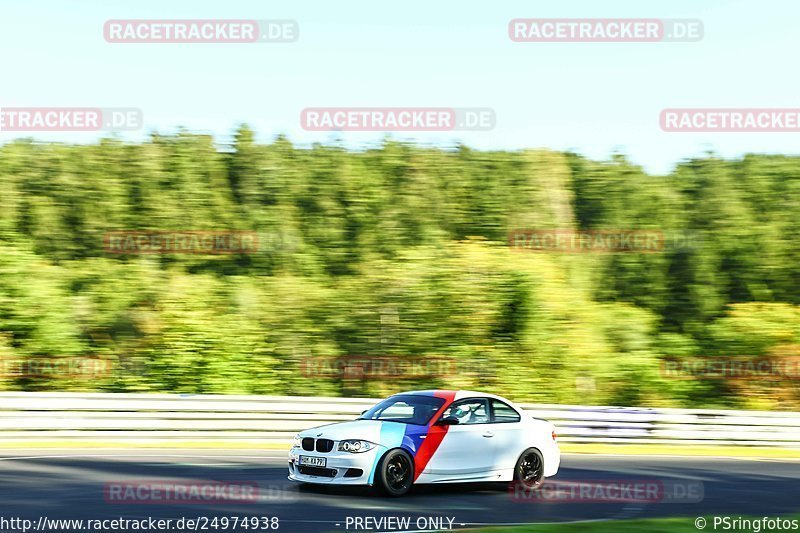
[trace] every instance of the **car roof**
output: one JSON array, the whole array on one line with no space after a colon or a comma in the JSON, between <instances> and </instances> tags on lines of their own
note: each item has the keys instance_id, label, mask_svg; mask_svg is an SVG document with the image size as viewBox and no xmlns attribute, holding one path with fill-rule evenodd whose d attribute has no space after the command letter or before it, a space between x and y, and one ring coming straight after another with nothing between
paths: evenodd
<instances>
[{"instance_id":1,"label":"car roof","mask_svg":"<svg viewBox=\"0 0 800 533\"><path fill-rule=\"evenodd\" d=\"M453 396L455 400L465 399L463 398L481 397L498 399L508 403L512 403L510 401L500 396L487 393L467 390L448 390L433 389L427 390L410 391L397 393L397 395L413 395L436 396Z\"/></svg>"}]
</instances>

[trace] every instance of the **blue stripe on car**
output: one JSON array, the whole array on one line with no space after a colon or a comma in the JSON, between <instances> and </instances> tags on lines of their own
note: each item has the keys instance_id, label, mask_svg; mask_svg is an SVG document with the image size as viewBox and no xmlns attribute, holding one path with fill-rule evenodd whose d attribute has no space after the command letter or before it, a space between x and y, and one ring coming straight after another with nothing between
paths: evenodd
<instances>
[{"instance_id":1,"label":"blue stripe on car","mask_svg":"<svg viewBox=\"0 0 800 533\"><path fill-rule=\"evenodd\" d=\"M416 457L417 452L422 444L429 431L429 426L420 426L408 424L405 429L405 433L403 441L404 447L407 451L411 452L412 456Z\"/></svg>"},{"instance_id":2,"label":"blue stripe on car","mask_svg":"<svg viewBox=\"0 0 800 533\"><path fill-rule=\"evenodd\" d=\"M404 424L393 422L382 422L380 431L379 444L390 449L400 447L404 440L405 435L404 428ZM381 454L376 454L370 473L368 481L370 485L373 483L377 467Z\"/></svg>"}]
</instances>

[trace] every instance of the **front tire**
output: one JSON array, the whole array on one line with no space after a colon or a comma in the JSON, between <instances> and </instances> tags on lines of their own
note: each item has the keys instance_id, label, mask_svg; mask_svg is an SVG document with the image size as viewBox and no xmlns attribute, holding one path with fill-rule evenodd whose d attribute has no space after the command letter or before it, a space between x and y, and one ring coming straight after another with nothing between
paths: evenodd
<instances>
[{"instance_id":1,"label":"front tire","mask_svg":"<svg viewBox=\"0 0 800 533\"><path fill-rule=\"evenodd\" d=\"M409 454L401 449L394 449L386 453L381 459L377 467L376 476L376 487L380 493L394 497L398 497L407 493L413 484L414 468L413 460Z\"/></svg>"},{"instance_id":2,"label":"front tire","mask_svg":"<svg viewBox=\"0 0 800 533\"><path fill-rule=\"evenodd\" d=\"M544 481L544 461L543 456L539 450L535 448L527 448L521 455L517 462L514 472L514 481L527 489L534 490L541 486Z\"/></svg>"}]
</instances>

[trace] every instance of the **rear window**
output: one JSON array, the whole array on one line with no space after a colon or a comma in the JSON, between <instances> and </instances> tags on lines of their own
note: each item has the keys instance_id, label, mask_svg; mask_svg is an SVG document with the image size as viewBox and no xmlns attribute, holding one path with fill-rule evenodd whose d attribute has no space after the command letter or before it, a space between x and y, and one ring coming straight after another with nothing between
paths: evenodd
<instances>
[{"instance_id":1,"label":"rear window","mask_svg":"<svg viewBox=\"0 0 800 533\"><path fill-rule=\"evenodd\" d=\"M493 421L496 423L502 423L519 422L521 419L519 414L511 407L503 402L492 399L492 407L494 416Z\"/></svg>"}]
</instances>

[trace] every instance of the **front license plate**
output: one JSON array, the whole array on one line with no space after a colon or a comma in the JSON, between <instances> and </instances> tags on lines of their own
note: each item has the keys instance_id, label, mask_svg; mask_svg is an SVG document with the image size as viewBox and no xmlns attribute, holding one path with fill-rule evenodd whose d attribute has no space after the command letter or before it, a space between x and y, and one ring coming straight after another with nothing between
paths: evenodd
<instances>
[{"instance_id":1,"label":"front license plate","mask_svg":"<svg viewBox=\"0 0 800 533\"><path fill-rule=\"evenodd\" d=\"M303 456L301 455L299 458L299 465L322 467L326 467L326 458L321 457Z\"/></svg>"}]
</instances>

